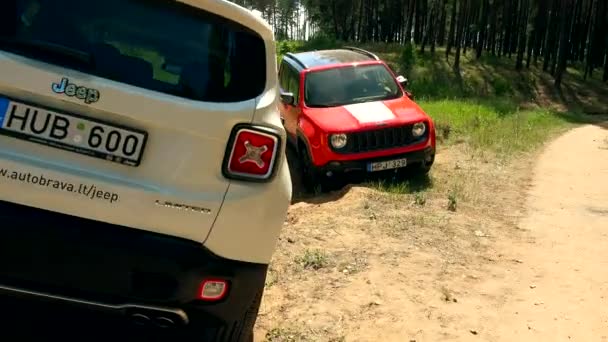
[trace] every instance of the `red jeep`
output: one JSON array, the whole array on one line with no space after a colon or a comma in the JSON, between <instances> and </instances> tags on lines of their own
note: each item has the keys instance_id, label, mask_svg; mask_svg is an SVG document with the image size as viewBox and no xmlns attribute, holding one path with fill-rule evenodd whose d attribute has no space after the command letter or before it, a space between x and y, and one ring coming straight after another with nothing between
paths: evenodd
<instances>
[{"instance_id":1,"label":"red jeep","mask_svg":"<svg viewBox=\"0 0 608 342\"><path fill-rule=\"evenodd\" d=\"M364 50L350 47L342 49L316 51L285 55L280 66L279 75L282 104L280 110L284 126L301 162L303 180L306 187L316 186L322 177L333 177L338 174L353 171L361 171L367 173L390 170L400 173L406 170L416 174L427 174L434 161L436 141L433 121L412 99L410 94L404 90L408 80L401 76L396 77L388 66L374 54Z\"/></svg>"}]
</instances>

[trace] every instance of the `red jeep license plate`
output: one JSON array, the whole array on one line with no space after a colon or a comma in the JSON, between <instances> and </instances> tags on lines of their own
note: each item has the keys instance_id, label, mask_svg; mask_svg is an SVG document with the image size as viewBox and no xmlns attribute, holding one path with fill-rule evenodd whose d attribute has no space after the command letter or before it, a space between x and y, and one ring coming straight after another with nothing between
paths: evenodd
<instances>
[{"instance_id":1,"label":"red jeep license plate","mask_svg":"<svg viewBox=\"0 0 608 342\"><path fill-rule=\"evenodd\" d=\"M368 172L374 172L393 169L402 168L407 166L407 160L406 158L402 158L400 159L390 160L386 161L370 163L368 163L367 168Z\"/></svg>"}]
</instances>

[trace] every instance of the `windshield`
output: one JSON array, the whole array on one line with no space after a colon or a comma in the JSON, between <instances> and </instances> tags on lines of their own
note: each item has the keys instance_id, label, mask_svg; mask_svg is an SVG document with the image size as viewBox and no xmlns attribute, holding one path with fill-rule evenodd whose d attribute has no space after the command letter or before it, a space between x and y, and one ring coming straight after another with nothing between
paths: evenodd
<instances>
[{"instance_id":1,"label":"windshield","mask_svg":"<svg viewBox=\"0 0 608 342\"><path fill-rule=\"evenodd\" d=\"M242 101L254 98L263 92L266 82L265 44L260 36L241 25L202 10L171 0L115 0L93 1L69 0L3 0L0 4L0 49L50 63L74 69L120 82L195 100L218 102Z\"/></svg>"},{"instance_id":2,"label":"windshield","mask_svg":"<svg viewBox=\"0 0 608 342\"><path fill-rule=\"evenodd\" d=\"M364 65L343 67L307 73L305 87L305 101L308 107L330 107L358 103L382 100L394 99L402 96L402 92L391 73L381 64L376 64L372 65Z\"/></svg>"}]
</instances>

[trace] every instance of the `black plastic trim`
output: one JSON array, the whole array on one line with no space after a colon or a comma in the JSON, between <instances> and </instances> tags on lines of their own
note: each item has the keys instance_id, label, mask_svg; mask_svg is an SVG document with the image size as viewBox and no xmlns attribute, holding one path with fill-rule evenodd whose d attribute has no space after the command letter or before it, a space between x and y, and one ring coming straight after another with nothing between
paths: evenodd
<instances>
[{"instance_id":1,"label":"black plastic trim","mask_svg":"<svg viewBox=\"0 0 608 342\"><path fill-rule=\"evenodd\" d=\"M430 137L429 130L429 125L428 121L422 121L426 126L426 130L424 134L417 138L410 136L411 127L415 124L413 123L400 126L386 127L380 127L371 130L343 133L347 135L347 145L340 149L335 148L330 141L330 137L332 134L327 135L329 148L335 153L343 155L354 155L364 153L377 152L394 148L402 148L421 144L427 141ZM403 130L407 132L405 138L406 142L401 144L396 144L395 142L381 146L370 148L363 150L357 150L357 146L354 145L355 136L361 136L367 134L376 134L374 133L382 134L390 130Z\"/></svg>"},{"instance_id":2,"label":"black plastic trim","mask_svg":"<svg viewBox=\"0 0 608 342\"><path fill-rule=\"evenodd\" d=\"M424 162L427 156L435 156L435 149L431 147L426 147L418 150L403 153L380 157L363 159L342 161L331 161L321 167L316 168L321 172L329 172L327 171L337 172L366 171L367 162L377 162L391 160L401 158L408 158L408 165Z\"/></svg>"},{"instance_id":3,"label":"black plastic trim","mask_svg":"<svg viewBox=\"0 0 608 342\"><path fill-rule=\"evenodd\" d=\"M2 225L0 232L0 299L11 299L19 305L53 305L53 310L79 310L99 314L117 314L127 320L130 313L139 311L164 313L187 318L187 329L210 331L214 334L230 334L258 309L258 301L264 289L268 265L229 260L216 255L197 242L133 228L120 226L7 202L0 200L0 221ZM196 299L203 279L225 279L230 284L227 296L219 302L207 302Z\"/></svg>"},{"instance_id":4,"label":"black plastic trim","mask_svg":"<svg viewBox=\"0 0 608 342\"><path fill-rule=\"evenodd\" d=\"M299 59L292 53L287 53L285 56L292 60L304 69L308 69L308 66Z\"/></svg>"},{"instance_id":5,"label":"black plastic trim","mask_svg":"<svg viewBox=\"0 0 608 342\"><path fill-rule=\"evenodd\" d=\"M373 60L380 61L380 58L376 55L373 53L363 49L355 47L349 46L345 46L344 49L351 51L357 52L362 54L373 59Z\"/></svg>"}]
</instances>

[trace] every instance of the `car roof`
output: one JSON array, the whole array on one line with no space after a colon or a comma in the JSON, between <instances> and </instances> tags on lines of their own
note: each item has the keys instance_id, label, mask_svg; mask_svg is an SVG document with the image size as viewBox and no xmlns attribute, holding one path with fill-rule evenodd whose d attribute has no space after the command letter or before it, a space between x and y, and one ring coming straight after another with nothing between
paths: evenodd
<instances>
[{"instance_id":1,"label":"car roof","mask_svg":"<svg viewBox=\"0 0 608 342\"><path fill-rule=\"evenodd\" d=\"M227 0L179 0L179 1L188 5L196 7L226 18L230 20L241 24L260 34L264 40L274 42L274 31L267 21L263 19L261 15L244 7Z\"/></svg>"},{"instance_id":2,"label":"car roof","mask_svg":"<svg viewBox=\"0 0 608 342\"><path fill-rule=\"evenodd\" d=\"M320 50L297 53L290 53L286 55L287 58L292 60L298 65L299 69L304 69L320 67L329 65L351 63L375 61L380 60L377 56L370 52L361 49L353 48L345 48L341 49Z\"/></svg>"}]
</instances>

